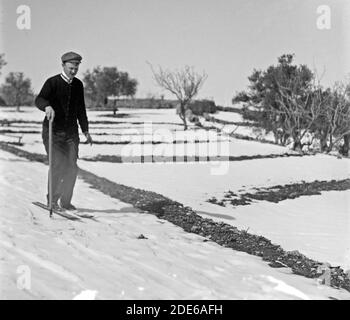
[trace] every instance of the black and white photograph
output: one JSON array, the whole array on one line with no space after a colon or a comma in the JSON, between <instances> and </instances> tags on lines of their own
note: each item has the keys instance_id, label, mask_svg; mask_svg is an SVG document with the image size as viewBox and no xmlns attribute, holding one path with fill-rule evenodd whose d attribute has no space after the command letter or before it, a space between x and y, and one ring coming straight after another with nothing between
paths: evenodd
<instances>
[{"instance_id":1,"label":"black and white photograph","mask_svg":"<svg viewBox=\"0 0 350 320\"><path fill-rule=\"evenodd\" d=\"M221 301L264 300L350 300L350 0L7 0L0 0L0 300L113 300L126 302L121 313L134 319L205 315L214 319L226 315ZM157 301L169 301L168 309L157 305Z\"/></svg>"}]
</instances>

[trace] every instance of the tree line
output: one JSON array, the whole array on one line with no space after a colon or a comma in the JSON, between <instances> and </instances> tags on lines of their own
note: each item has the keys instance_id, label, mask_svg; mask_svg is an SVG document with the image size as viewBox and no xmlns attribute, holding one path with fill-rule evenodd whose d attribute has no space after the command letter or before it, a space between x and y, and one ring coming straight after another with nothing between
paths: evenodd
<instances>
[{"instance_id":1,"label":"tree line","mask_svg":"<svg viewBox=\"0 0 350 320\"><path fill-rule=\"evenodd\" d=\"M307 145L315 145L323 152L329 152L337 147L342 154L348 155L350 139L350 84L336 83L332 88L325 88L321 86L316 74L305 65L297 65L293 63L294 54L284 54L278 58L278 65L271 65L265 70L253 70L252 74L248 77L249 85L247 89L236 93L232 100L233 104L238 103L243 103L242 113L245 120L252 120L267 133L272 133L276 143L284 146L290 144L294 150L301 150ZM121 97L132 97L136 94L138 81L130 77L127 72L121 71L114 67L97 67L86 71L82 76L85 88L85 95L88 106L98 107L107 106L109 98L115 100ZM157 85L175 96L178 102L177 112L187 130L187 121L190 105L207 78L205 73L197 73L192 67L186 66L182 69L173 71L164 69L160 67L156 70L150 65L154 80ZM30 79L25 77L22 72L11 72L6 76L4 84L0 87L0 94L7 105L14 106L29 105L33 103L34 97ZM0 76L2 67L7 64L2 53L0 56Z\"/></svg>"},{"instance_id":2,"label":"tree line","mask_svg":"<svg viewBox=\"0 0 350 320\"><path fill-rule=\"evenodd\" d=\"M315 72L311 71L306 65L297 65L293 63L294 54L285 54L278 58L278 64L269 66L266 70L253 70L252 74L248 77L249 83L247 90L235 93L232 103L243 103L243 119L255 121L267 133L272 132L276 143L284 146L291 143L294 150L301 150L307 145L313 145L323 152L331 152L336 146L343 155L348 155L349 151L350 129L350 85L337 82L332 88L325 88L321 86ZM338 145L342 140L342 146Z\"/></svg>"},{"instance_id":3,"label":"tree line","mask_svg":"<svg viewBox=\"0 0 350 320\"><path fill-rule=\"evenodd\" d=\"M136 79L131 78L127 72L120 71L115 67L103 67L97 66L91 70L87 70L83 75L82 79L84 83L86 101L88 106L99 107L106 105L109 97L117 98L121 96L128 96L133 97L136 93L138 83ZM31 81L23 72L10 72L5 78L4 84L0 88L0 105L12 106L16 106L18 111L20 110L20 106L29 105L33 105L35 96L32 88ZM1 74L1 69L7 64L4 58L4 54L0 54L0 76Z\"/></svg>"},{"instance_id":4,"label":"tree line","mask_svg":"<svg viewBox=\"0 0 350 320\"><path fill-rule=\"evenodd\" d=\"M114 67L103 67L97 66L91 70L87 70L83 75L83 79L85 90L84 92L87 105L91 107L100 108L108 105L108 100L113 99L112 107L116 112L116 100L120 97L132 97L136 94L138 82L136 79L131 78L127 72L121 71ZM178 108L177 112L184 124L184 129L187 130L187 119L190 112L189 107L194 98L205 81L207 77L206 73L199 74L191 67L187 66L183 69L174 71L165 70L160 67L156 72L150 64L154 79L157 85L173 94L177 98L178 104ZM10 106L16 106L19 112L21 105L32 105L34 100L34 95L31 86L31 80L25 77L22 72L10 72L0 90L0 97L2 96L0 103ZM3 53L0 56L0 73L2 67L6 64Z\"/></svg>"},{"instance_id":5,"label":"tree line","mask_svg":"<svg viewBox=\"0 0 350 320\"><path fill-rule=\"evenodd\" d=\"M3 104L11 106L16 106L18 111L21 105L32 105L34 99L34 95L33 91L31 87L31 81L29 78L25 78L24 74L21 72L10 72L5 79L5 83L1 86L0 91L0 104ZM4 58L4 54L0 54L0 76L1 74L1 69L7 64Z\"/></svg>"}]
</instances>

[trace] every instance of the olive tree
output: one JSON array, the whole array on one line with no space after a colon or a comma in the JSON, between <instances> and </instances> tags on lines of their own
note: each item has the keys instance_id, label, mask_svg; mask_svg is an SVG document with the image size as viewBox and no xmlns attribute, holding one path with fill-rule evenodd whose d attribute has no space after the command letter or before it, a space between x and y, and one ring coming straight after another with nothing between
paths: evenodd
<instances>
[{"instance_id":1,"label":"olive tree","mask_svg":"<svg viewBox=\"0 0 350 320\"><path fill-rule=\"evenodd\" d=\"M196 72L193 67L186 66L182 69L173 71L165 70L159 66L157 71L150 65L153 75L155 81L157 85L175 95L178 101L178 112L180 117L184 124L184 130L187 130L186 112L188 109L190 104L193 99L198 93L207 78L206 72L200 73Z\"/></svg>"}]
</instances>

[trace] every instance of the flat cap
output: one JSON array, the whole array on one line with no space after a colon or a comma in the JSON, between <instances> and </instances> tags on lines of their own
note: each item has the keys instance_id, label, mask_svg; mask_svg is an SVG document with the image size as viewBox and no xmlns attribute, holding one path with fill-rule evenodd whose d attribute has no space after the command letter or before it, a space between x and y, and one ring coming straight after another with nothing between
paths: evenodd
<instances>
[{"instance_id":1,"label":"flat cap","mask_svg":"<svg viewBox=\"0 0 350 320\"><path fill-rule=\"evenodd\" d=\"M82 59L82 56L74 52L68 52L64 54L63 54L61 58L61 59L63 63L68 62L76 62L80 63Z\"/></svg>"}]
</instances>

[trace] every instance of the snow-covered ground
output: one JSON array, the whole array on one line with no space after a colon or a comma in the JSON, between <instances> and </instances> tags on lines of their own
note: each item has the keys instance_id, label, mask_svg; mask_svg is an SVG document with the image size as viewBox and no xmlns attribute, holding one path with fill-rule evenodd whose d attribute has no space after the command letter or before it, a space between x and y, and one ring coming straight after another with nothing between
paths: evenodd
<instances>
[{"instance_id":1,"label":"snow-covered ground","mask_svg":"<svg viewBox=\"0 0 350 320\"><path fill-rule=\"evenodd\" d=\"M0 298L72 298L85 290L97 291L96 298L135 299L213 299L326 298L330 296L349 299L349 293L317 285L316 281L293 275L285 269L271 269L261 259L220 247L192 234L187 234L180 229L151 215L138 213L128 205L97 192L81 181L77 183L74 202L77 206L97 215L99 223L87 219L82 223L74 223L57 218L50 220L42 209L28 205L32 200L44 201L47 169L43 164L30 162L0 151L0 247ZM349 191L331 191L276 203L260 201L247 206L223 207L207 202L212 196L221 199L228 190L237 193L252 192L257 188L318 180L347 179L350 175L350 160L323 155L316 156L261 159L229 162L169 163L110 163L79 160L80 167L120 184L157 192L191 207L204 217L232 224L253 233L265 236L286 250L298 250L311 258L350 269L350 214ZM195 151L195 155L210 155L216 152L216 140L229 140L227 149L230 156L246 156L280 154L291 152L288 148L251 141L235 139L226 135L233 127L214 124L223 131L222 135L204 130L191 128L186 134L182 131L181 121L173 109L167 110L144 109L140 110L120 109L117 113L128 113L129 117L121 118L106 117L110 112L88 112L90 121L114 121L116 124L91 123L90 130L95 141L133 141L131 145L80 145L80 157L92 157L99 154L106 155L183 155L183 143L176 144L178 152L174 154L172 140L201 140L200 144L187 143L187 147L205 147ZM1 126L1 130L34 130L38 133L0 134L0 141L18 141L20 135L24 144L21 148L30 152L45 153L41 138L41 123L16 123L9 126ZM42 121L43 113L35 108L25 108L19 113L0 108L0 119L34 121ZM18 267L30 266L33 281L31 292L17 289ZM239 126L235 133L254 136L252 128ZM138 142L151 140L168 142L158 145L142 145ZM137 121L152 122L152 129L141 124L130 124ZM136 239L142 233L149 239Z\"/></svg>"},{"instance_id":2,"label":"snow-covered ground","mask_svg":"<svg viewBox=\"0 0 350 320\"><path fill-rule=\"evenodd\" d=\"M120 131L126 135L128 132L124 130L132 128L132 132L129 131L129 134L133 132L142 134L145 131L149 130L152 132L163 130L172 131L182 129L182 121L176 113L174 109L132 109L120 108L117 114L126 114L129 116L119 118L111 117L113 111L88 111L88 117L90 122L101 121L116 122L116 124L90 124L92 134L104 132L112 134ZM28 108L22 108L23 112L14 112L12 108L6 108L0 109L0 119L29 121L43 121L44 113L36 108ZM254 128L243 126L229 125L225 125L213 122L206 121L201 118L201 122L205 127L212 126L216 127L225 133L229 133L233 132L239 134L255 138L262 138L261 133L254 131ZM243 121L242 117L239 113L225 112L218 112L212 116L216 118L234 122L239 122ZM24 129L29 130L34 128L41 129L41 125L25 124L15 124L15 126L11 126L11 130L19 130ZM273 136L270 134L264 136L264 139L274 141ZM140 124L130 124L130 122L145 122L146 125ZM194 125L189 123L190 129ZM173 125L168 124L173 122Z\"/></svg>"},{"instance_id":3,"label":"snow-covered ground","mask_svg":"<svg viewBox=\"0 0 350 320\"><path fill-rule=\"evenodd\" d=\"M207 121L203 119L200 120L200 121L203 127L214 127L218 129L223 133L228 134L236 134L256 139L261 140L263 139L269 141L274 142L274 137L272 133L270 133L266 134L265 130L259 128L246 126L242 126L233 124L223 124L211 121Z\"/></svg>"},{"instance_id":4,"label":"snow-covered ground","mask_svg":"<svg viewBox=\"0 0 350 320\"><path fill-rule=\"evenodd\" d=\"M318 156L265 159L231 162L209 163L171 163L119 164L91 162L80 160L79 166L107 179L123 184L157 192L191 207L203 216L230 223L243 229L249 228L250 232L263 235L288 250L297 250L317 260L330 262L350 270L350 214L349 191L338 192L323 192L321 196L311 196L290 200L283 201L277 204L262 202L257 202L245 207L223 207L206 202L213 196L221 199L226 191L240 192L253 192L255 188L269 187L304 181L309 182L320 180L345 179L350 177L350 159L338 159L330 156L318 155Z\"/></svg>"},{"instance_id":5,"label":"snow-covered ground","mask_svg":"<svg viewBox=\"0 0 350 320\"><path fill-rule=\"evenodd\" d=\"M89 131L95 141L119 142L126 141L134 142L132 145L96 145L92 148L87 145L80 145L80 157L93 157L99 155L112 155L126 157L133 156L150 155L167 157L172 156L207 156L211 157L220 156L234 156L232 157L278 154L290 152L287 148L275 145L264 144L254 141L245 141L229 137L225 129L223 134L212 131L194 128L193 124L188 131L184 131L181 122L174 109L157 110L151 109L140 110L120 109L120 113L129 114L127 118L113 118L107 117L111 112L88 111L89 121L112 121L116 124L91 123ZM10 129L18 133L0 134L0 141L10 141L17 142L19 136L24 144L21 148L27 151L45 154L45 150L42 144L40 123L15 123L10 126L2 126L2 130ZM0 116L8 120L40 121L44 114L36 108L25 108L23 112L18 113L0 110ZM143 141L160 141L166 143L154 145L148 144L142 146L137 143ZM187 141L186 146L182 143L172 144L173 141ZM36 131L39 133L19 133L24 130L29 131ZM193 144L195 140L204 142L199 144ZM86 140L81 134L81 141ZM247 127L239 127L243 130L247 128L252 131Z\"/></svg>"},{"instance_id":6,"label":"snow-covered ground","mask_svg":"<svg viewBox=\"0 0 350 320\"><path fill-rule=\"evenodd\" d=\"M80 210L95 214L97 221L72 222L56 216L51 220L46 211L31 205L31 201L44 200L47 167L39 163L33 163L0 150L0 212L0 299L71 299L87 295L96 299L313 299L326 299L330 297L341 299L350 299L350 293L344 290L337 290L320 284L314 279L309 279L292 274L288 269L273 269L259 258L225 248L211 242L203 242L203 238L194 234L188 234L181 229L152 215L138 212L127 204L111 198L91 188L85 183L78 180L74 197L75 203ZM137 239L142 234L148 239Z\"/></svg>"},{"instance_id":7,"label":"snow-covered ground","mask_svg":"<svg viewBox=\"0 0 350 320\"><path fill-rule=\"evenodd\" d=\"M79 149L80 157L93 157L99 155L112 155L125 157L132 156L150 155L159 156L178 156L180 157L185 155L190 156L208 156L213 157L218 156L222 157L229 156L247 156L279 154L288 153L287 149L279 146L271 145L266 145L253 141L245 141L232 138L228 142L224 136L218 141L195 143L187 143L186 145L182 143L172 144L174 143L148 144L142 145L136 142L140 140L139 136L131 139L133 143L125 145L111 144L97 144L92 147L90 145L80 144ZM41 140L37 137L34 142L29 142L28 139L23 139L24 145L19 148L31 152L46 154ZM98 140L105 141L100 135ZM85 137L81 137L81 141L85 141ZM122 140L114 140L117 141L124 141Z\"/></svg>"}]
</instances>

